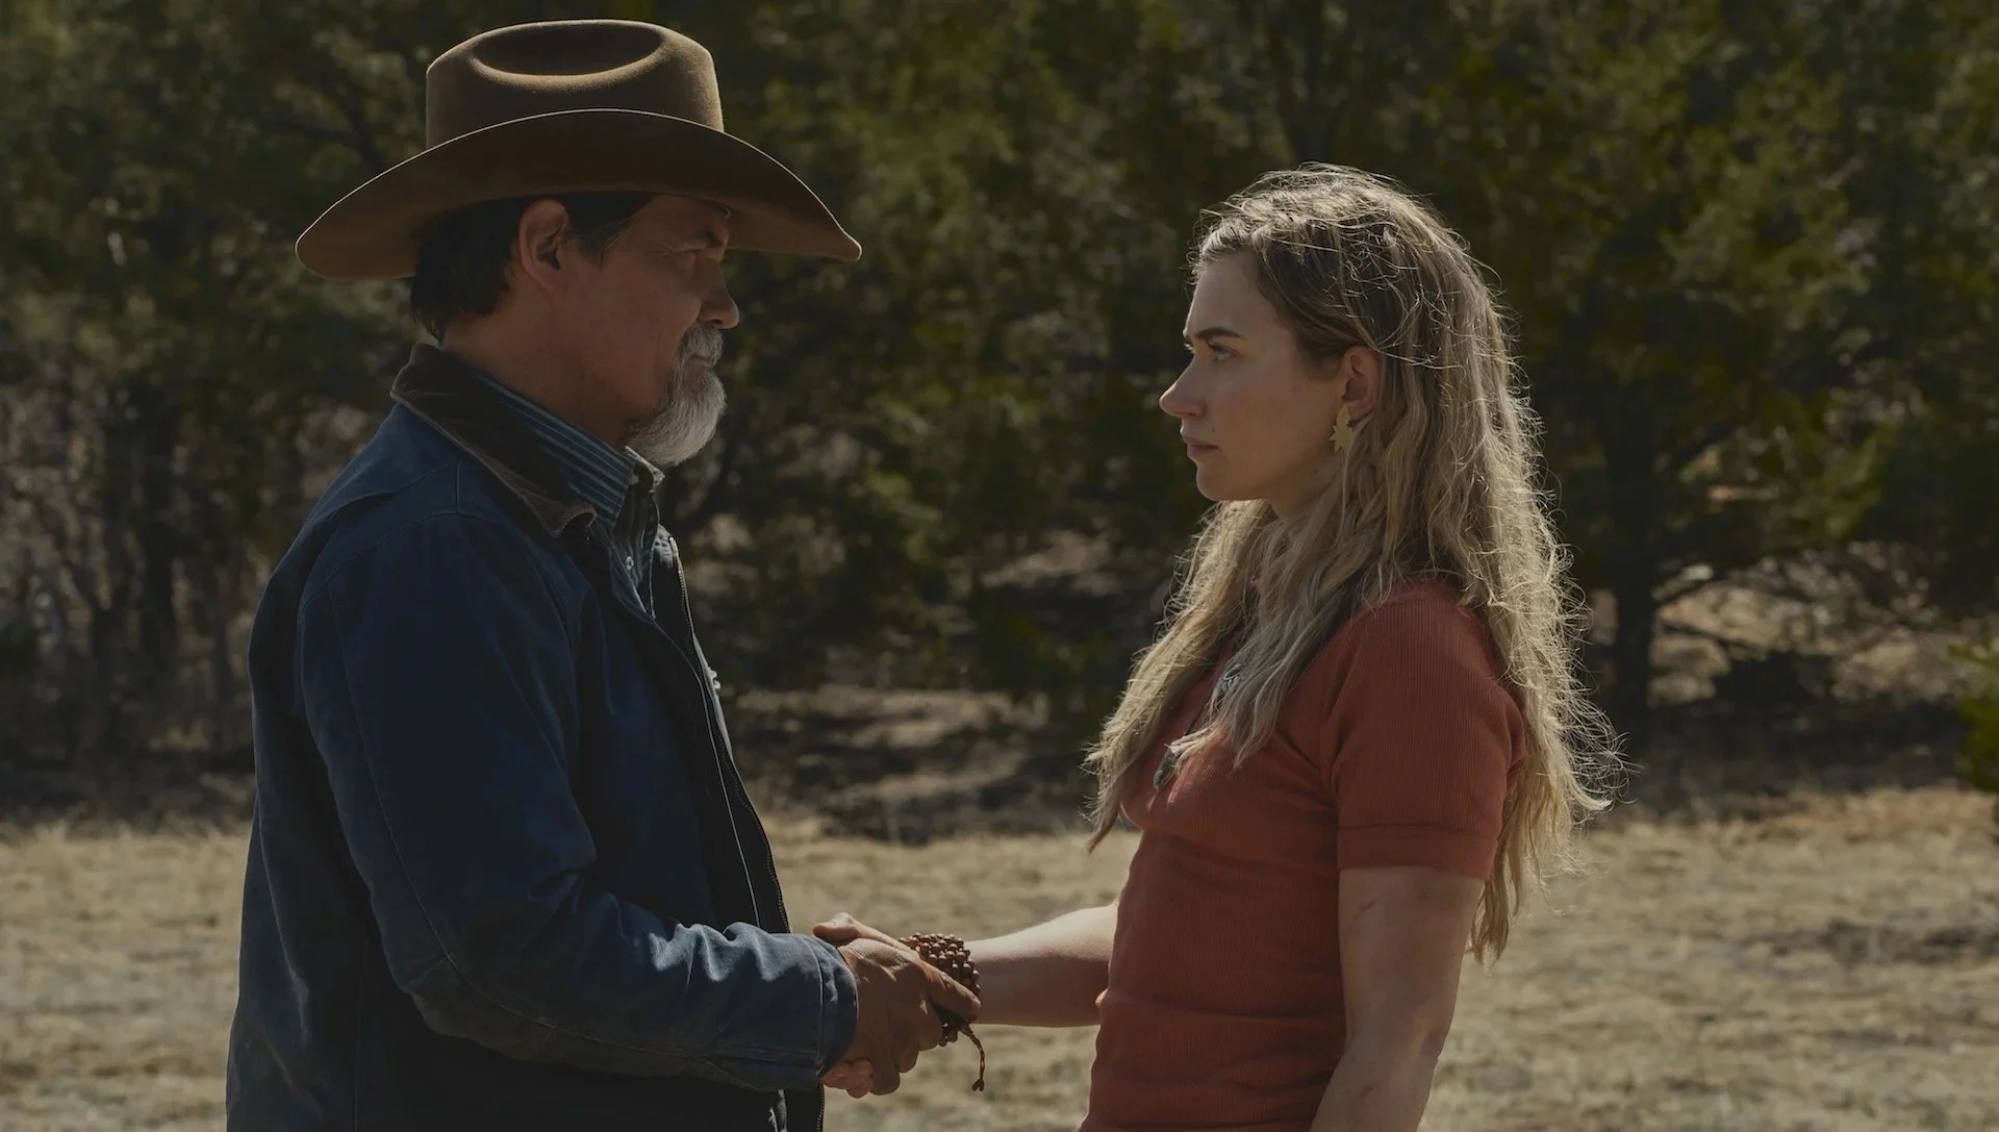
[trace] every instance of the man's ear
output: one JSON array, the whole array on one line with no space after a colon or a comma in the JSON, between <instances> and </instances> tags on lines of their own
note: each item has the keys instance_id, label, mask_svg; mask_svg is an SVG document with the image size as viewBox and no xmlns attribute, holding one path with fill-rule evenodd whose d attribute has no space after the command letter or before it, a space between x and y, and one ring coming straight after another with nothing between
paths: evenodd
<instances>
[{"instance_id":1,"label":"man's ear","mask_svg":"<svg viewBox=\"0 0 1999 1132\"><path fill-rule=\"evenodd\" d=\"M1351 421L1359 422L1374 412L1379 403L1384 375L1383 360L1379 351L1364 346L1355 346L1347 349L1338 360L1334 380L1343 382L1342 402L1349 408Z\"/></svg>"},{"instance_id":2,"label":"man's ear","mask_svg":"<svg viewBox=\"0 0 1999 1132\"><path fill-rule=\"evenodd\" d=\"M524 211L517 227L514 255L514 266L519 278L528 285L551 291L557 284L557 275L568 261L570 226L567 210L557 200L537 200Z\"/></svg>"}]
</instances>

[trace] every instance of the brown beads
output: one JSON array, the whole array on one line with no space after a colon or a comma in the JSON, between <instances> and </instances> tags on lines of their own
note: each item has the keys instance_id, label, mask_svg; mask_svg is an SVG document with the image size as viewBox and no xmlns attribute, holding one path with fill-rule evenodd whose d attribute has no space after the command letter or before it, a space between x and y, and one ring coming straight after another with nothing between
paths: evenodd
<instances>
[{"instance_id":1,"label":"brown beads","mask_svg":"<svg viewBox=\"0 0 1999 1132\"><path fill-rule=\"evenodd\" d=\"M944 973L976 996L979 992L979 974L966 943L959 937L944 933L925 932L903 937L902 943L918 953L923 960ZM982 1042L970 1028L971 1020L960 1017L948 1010L939 1007L935 1009L943 1025L943 1040L948 1043L954 1041L962 1033L971 1040L979 1052L980 1062L979 1075L972 1090L983 1092L985 1087L986 1057Z\"/></svg>"}]
</instances>

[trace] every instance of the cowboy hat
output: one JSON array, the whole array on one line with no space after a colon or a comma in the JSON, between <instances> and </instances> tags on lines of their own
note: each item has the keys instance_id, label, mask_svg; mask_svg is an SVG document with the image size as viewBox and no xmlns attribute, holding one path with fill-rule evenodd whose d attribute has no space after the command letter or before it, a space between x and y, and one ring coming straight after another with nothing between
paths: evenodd
<instances>
[{"instance_id":1,"label":"cowboy hat","mask_svg":"<svg viewBox=\"0 0 1999 1132\"><path fill-rule=\"evenodd\" d=\"M731 247L743 250L813 255L855 261L862 250L814 193L782 163L725 131L712 57L694 40L650 23L583 19L520 25L483 32L440 55L426 71L426 148L355 189L320 216L300 237L295 248L303 265L320 276L340 280L393 279L414 274L421 237L430 221L467 205L516 197L611 191L687 195L719 203L731 211Z\"/></svg>"}]
</instances>

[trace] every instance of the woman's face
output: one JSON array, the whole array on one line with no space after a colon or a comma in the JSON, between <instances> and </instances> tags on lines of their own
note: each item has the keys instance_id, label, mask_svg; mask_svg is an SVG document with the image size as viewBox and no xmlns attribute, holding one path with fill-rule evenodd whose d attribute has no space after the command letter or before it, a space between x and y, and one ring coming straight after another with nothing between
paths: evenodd
<instances>
[{"instance_id":1,"label":"woman's face","mask_svg":"<svg viewBox=\"0 0 1999 1132\"><path fill-rule=\"evenodd\" d=\"M1352 420L1359 420L1366 407L1351 398L1373 383L1343 380L1370 351L1354 349L1338 362L1314 362L1301 354L1293 334L1258 289L1248 257L1235 254L1215 261L1199 273L1183 333L1193 358L1160 400L1161 408L1180 422L1180 434L1196 469L1196 488L1212 501L1266 500L1287 520L1305 513L1323 486L1335 452L1330 441L1342 396L1348 397Z\"/></svg>"}]
</instances>

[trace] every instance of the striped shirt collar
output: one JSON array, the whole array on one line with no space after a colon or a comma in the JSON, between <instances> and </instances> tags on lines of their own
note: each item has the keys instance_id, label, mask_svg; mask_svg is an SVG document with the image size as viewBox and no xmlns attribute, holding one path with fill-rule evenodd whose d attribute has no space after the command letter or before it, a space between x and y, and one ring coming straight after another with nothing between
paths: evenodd
<instances>
[{"instance_id":1,"label":"striped shirt collar","mask_svg":"<svg viewBox=\"0 0 1999 1132\"><path fill-rule=\"evenodd\" d=\"M619 449L560 417L500 381L479 372L479 377L498 392L503 400L529 428L561 468L571 488L596 510L603 522L615 524L622 513L629 490L635 482L656 489L664 475L630 448Z\"/></svg>"}]
</instances>

